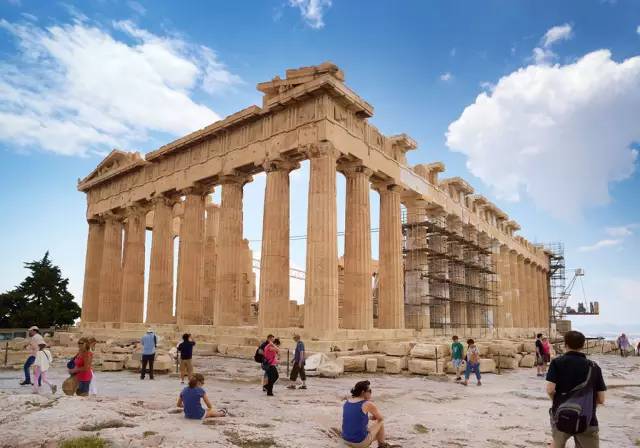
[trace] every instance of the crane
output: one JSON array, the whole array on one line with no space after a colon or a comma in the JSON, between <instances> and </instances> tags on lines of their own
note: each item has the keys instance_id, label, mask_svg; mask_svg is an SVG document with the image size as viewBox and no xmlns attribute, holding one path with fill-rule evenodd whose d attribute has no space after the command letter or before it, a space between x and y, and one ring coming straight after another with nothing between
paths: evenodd
<instances>
[{"instance_id":1,"label":"crane","mask_svg":"<svg viewBox=\"0 0 640 448\"><path fill-rule=\"evenodd\" d=\"M583 280L582 280L585 274L582 268L573 269L573 276L567 285L554 302L553 307L554 316L561 320L568 315L599 315L599 302L587 302ZM577 283L580 283L582 294L582 301L578 303L577 310L567 305L573 290Z\"/></svg>"}]
</instances>

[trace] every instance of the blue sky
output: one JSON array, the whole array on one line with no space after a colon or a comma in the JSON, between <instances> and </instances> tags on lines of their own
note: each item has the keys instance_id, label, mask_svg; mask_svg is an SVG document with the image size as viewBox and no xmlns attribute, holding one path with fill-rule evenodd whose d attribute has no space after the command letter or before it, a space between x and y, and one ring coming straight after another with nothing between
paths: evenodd
<instances>
[{"instance_id":1,"label":"blue sky","mask_svg":"<svg viewBox=\"0 0 640 448\"><path fill-rule=\"evenodd\" d=\"M522 235L534 242L564 241L568 267L583 267L586 298L601 301L602 318L579 321L581 327L636 328L640 297L639 225L637 151L640 140L640 4L636 1L486 2L383 2L335 0L283 0L244 2L157 2L105 0L77 3L0 0L0 232L0 290L10 289L25 277L21 263L41 256L47 249L70 279L72 291L80 301L86 240L85 199L75 188L77 179L88 174L112 147L147 152L174 138L262 100L254 85L280 75L288 68L333 61L345 71L347 84L376 107L372 122L388 135L406 131L420 144L409 156L410 164L444 161L448 176L463 176L523 226ZM260 240L264 176L257 176L245 191L245 238ZM292 179L292 234L306 233L306 164ZM304 268L304 241L292 242L292 265ZM344 180L339 176L339 231L344 227ZM377 195L372 194L372 225L377 228ZM300 294L300 285L293 285L293 295Z\"/></svg>"}]
</instances>

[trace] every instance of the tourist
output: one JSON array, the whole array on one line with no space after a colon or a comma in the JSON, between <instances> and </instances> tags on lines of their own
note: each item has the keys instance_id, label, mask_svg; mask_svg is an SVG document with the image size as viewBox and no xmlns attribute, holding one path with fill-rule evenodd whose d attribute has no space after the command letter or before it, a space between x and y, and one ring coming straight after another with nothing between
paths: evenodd
<instances>
[{"instance_id":1,"label":"tourist","mask_svg":"<svg viewBox=\"0 0 640 448\"><path fill-rule=\"evenodd\" d=\"M141 341L143 349L142 352L141 365L141 374L140 379L143 380L145 379L147 364L149 365L149 376L152 381L154 378L154 363L157 344L157 337L151 328L147 328L146 334L142 336Z\"/></svg>"},{"instance_id":2,"label":"tourist","mask_svg":"<svg viewBox=\"0 0 640 448\"><path fill-rule=\"evenodd\" d=\"M286 387L289 389L296 389L297 381L299 375L301 380L301 385L299 385L299 389L307 389L306 384L306 373L304 368L305 364L305 349L304 344L301 340L299 334L294 334L293 339L296 343L293 362L293 366L291 371L290 378L291 383Z\"/></svg>"},{"instance_id":3,"label":"tourist","mask_svg":"<svg viewBox=\"0 0 640 448\"><path fill-rule=\"evenodd\" d=\"M479 350L475 344L474 339L467 339L467 345L468 343L466 358L465 379L461 384L467 387L468 382L471 372L474 372L477 379L477 385L481 386L480 358Z\"/></svg>"},{"instance_id":4,"label":"tourist","mask_svg":"<svg viewBox=\"0 0 640 448\"><path fill-rule=\"evenodd\" d=\"M277 368L278 362L278 357L280 342L279 338L276 338L266 346L264 350L264 355L266 366L267 383L265 387L268 396L273 396L273 388L279 377Z\"/></svg>"},{"instance_id":5,"label":"tourist","mask_svg":"<svg viewBox=\"0 0 640 448\"><path fill-rule=\"evenodd\" d=\"M34 375L36 382L32 384L34 394L39 392L37 384L45 383L50 387L51 393L56 394L57 386L50 383L47 378L47 372L50 366L52 360L52 356L45 343L41 343L35 357L35 360L33 364L34 371Z\"/></svg>"},{"instance_id":6,"label":"tourist","mask_svg":"<svg viewBox=\"0 0 640 448\"><path fill-rule=\"evenodd\" d=\"M451 358L453 367L456 372L456 377L455 381L462 381L461 373L463 358L463 353L464 349L463 345L459 341L457 334L452 337L451 352Z\"/></svg>"},{"instance_id":7,"label":"tourist","mask_svg":"<svg viewBox=\"0 0 640 448\"><path fill-rule=\"evenodd\" d=\"M275 336L269 333L266 340L262 342L256 351L254 357L255 361L261 364L261 368L263 372L262 379L262 388L266 393L266 386L268 382L267 371L268 366L265 360L264 353L266 346L274 340Z\"/></svg>"},{"instance_id":8,"label":"tourist","mask_svg":"<svg viewBox=\"0 0 640 448\"><path fill-rule=\"evenodd\" d=\"M178 345L177 349L179 353L180 357L180 374L181 384L184 384L184 378L190 378L193 374L192 356L193 348L196 344L195 341L191 340L191 334L185 333L182 337L182 342Z\"/></svg>"},{"instance_id":9,"label":"tourist","mask_svg":"<svg viewBox=\"0 0 640 448\"><path fill-rule=\"evenodd\" d=\"M636 348L637 354L637 356L640 356L640 340L637 345L637 350Z\"/></svg>"},{"instance_id":10,"label":"tourist","mask_svg":"<svg viewBox=\"0 0 640 448\"><path fill-rule=\"evenodd\" d=\"M95 372L94 372L92 368L91 372L92 376L90 384L89 393L89 395L93 395L93 396L97 395L97 384ZM89 337L88 340L90 348L92 354L95 354L96 347L97 341L95 337Z\"/></svg>"},{"instance_id":11,"label":"tourist","mask_svg":"<svg viewBox=\"0 0 640 448\"><path fill-rule=\"evenodd\" d=\"M551 345L547 337L543 337L542 339L543 349L544 362L545 370L548 365L551 359Z\"/></svg>"},{"instance_id":12,"label":"tourist","mask_svg":"<svg viewBox=\"0 0 640 448\"><path fill-rule=\"evenodd\" d=\"M351 398L347 399L343 406L342 433L342 437L344 441L349 447L358 448L362 448L369 447L374 441L378 441L378 447L383 448L387 448L391 446L385 442L385 436L383 420L383 416L375 404L371 401L372 391L369 381L359 381L351 391ZM374 421L369 426L369 420Z\"/></svg>"},{"instance_id":13,"label":"tourist","mask_svg":"<svg viewBox=\"0 0 640 448\"><path fill-rule=\"evenodd\" d=\"M70 374L74 374L78 382L78 386L76 392L77 395L82 396L86 396L89 394L90 384L92 377L92 367L93 355L90 349L90 343L88 339L83 337L78 340L78 346L79 350L73 361L74 368L68 370Z\"/></svg>"},{"instance_id":14,"label":"tourist","mask_svg":"<svg viewBox=\"0 0 640 448\"><path fill-rule=\"evenodd\" d=\"M626 357L631 346L631 345L625 333L623 333L618 337L617 341L617 344L620 351L620 353L622 357Z\"/></svg>"},{"instance_id":15,"label":"tourist","mask_svg":"<svg viewBox=\"0 0 640 448\"><path fill-rule=\"evenodd\" d=\"M29 347L29 355L23 366L24 376L24 380L19 385L31 385L30 371L32 364L35 362L37 351L38 353L40 344L45 343L44 338L41 336L39 328L37 326L33 326L28 329L28 334L30 338L29 343L24 346L25 348ZM38 386L41 386L41 383L38 383Z\"/></svg>"},{"instance_id":16,"label":"tourist","mask_svg":"<svg viewBox=\"0 0 640 448\"><path fill-rule=\"evenodd\" d=\"M213 407L205 391L202 387L204 384L204 378L202 374L196 373L189 378L188 387L185 387L180 394L177 402L177 406L184 409L185 418L190 419L201 420L206 418L225 417L228 413L224 407L217 412ZM206 411L201 404L201 398L207 407Z\"/></svg>"},{"instance_id":17,"label":"tourist","mask_svg":"<svg viewBox=\"0 0 640 448\"><path fill-rule=\"evenodd\" d=\"M577 331L570 331L565 334L564 339L566 350L565 354L552 360L546 376L547 384L546 388L548 396L552 399L551 418L552 435L554 448L564 448L566 443L570 438L574 437L576 446L584 448L597 448L599 444L598 422L596 415L596 406L604 404L606 387L600 367L595 363L587 359L582 350L585 343L585 336ZM575 412L576 408L584 409L586 414L580 419ZM581 431L576 434L577 419L582 420ZM561 405L565 403L573 408L565 413ZM586 388L572 392L573 389L586 382ZM588 382L589 371L591 375Z\"/></svg>"},{"instance_id":18,"label":"tourist","mask_svg":"<svg viewBox=\"0 0 640 448\"><path fill-rule=\"evenodd\" d=\"M535 360L537 371L537 377L544 377L544 348L542 340L542 333L538 333L535 342L535 351L536 349L535 356L536 360Z\"/></svg>"}]
</instances>

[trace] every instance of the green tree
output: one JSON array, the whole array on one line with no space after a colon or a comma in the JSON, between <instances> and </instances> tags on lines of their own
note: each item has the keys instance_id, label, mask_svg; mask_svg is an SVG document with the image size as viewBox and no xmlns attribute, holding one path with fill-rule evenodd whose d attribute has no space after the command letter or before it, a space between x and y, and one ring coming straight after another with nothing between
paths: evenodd
<instances>
[{"instance_id":1,"label":"green tree","mask_svg":"<svg viewBox=\"0 0 640 448\"><path fill-rule=\"evenodd\" d=\"M68 279L62 278L60 268L52 264L47 251L42 259L25 263L25 267L31 271L30 275L17 287L0 295L0 327L17 328L22 328L36 325L42 328L72 324L80 315L80 307L73 301L74 297L68 290Z\"/></svg>"}]
</instances>

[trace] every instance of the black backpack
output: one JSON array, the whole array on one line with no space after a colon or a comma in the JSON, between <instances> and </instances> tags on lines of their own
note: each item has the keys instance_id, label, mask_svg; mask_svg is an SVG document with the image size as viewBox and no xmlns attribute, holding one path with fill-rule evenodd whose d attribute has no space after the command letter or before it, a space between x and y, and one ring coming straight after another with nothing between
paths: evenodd
<instances>
[{"instance_id":1,"label":"black backpack","mask_svg":"<svg viewBox=\"0 0 640 448\"><path fill-rule=\"evenodd\" d=\"M264 362L264 347L266 346L266 342L263 342L257 349L254 355L254 361L261 364Z\"/></svg>"},{"instance_id":2,"label":"black backpack","mask_svg":"<svg viewBox=\"0 0 640 448\"><path fill-rule=\"evenodd\" d=\"M589 368L586 380L582 383L576 386L570 391L562 394L564 401L558 407L553 415L553 420L556 427L559 431L573 435L583 433L590 426L593 414L594 400L594 388L591 380L594 367L593 363L589 360Z\"/></svg>"}]
</instances>

